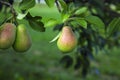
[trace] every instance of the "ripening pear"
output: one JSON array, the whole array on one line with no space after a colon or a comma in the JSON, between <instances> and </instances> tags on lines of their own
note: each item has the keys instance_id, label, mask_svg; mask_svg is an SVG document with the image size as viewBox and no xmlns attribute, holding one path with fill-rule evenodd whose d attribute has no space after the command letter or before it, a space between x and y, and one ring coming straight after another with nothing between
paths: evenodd
<instances>
[{"instance_id":1,"label":"ripening pear","mask_svg":"<svg viewBox=\"0 0 120 80\"><path fill-rule=\"evenodd\" d=\"M16 32L16 26L14 24L10 23L4 23L0 28L0 49L6 49L10 48L13 44L15 40Z\"/></svg>"},{"instance_id":2,"label":"ripening pear","mask_svg":"<svg viewBox=\"0 0 120 80\"><path fill-rule=\"evenodd\" d=\"M13 49L18 52L24 52L28 50L31 46L31 40L26 28L24 24L19 24L21 25L18 25L16 33L16 37L15 41L13 45Z\"/></svg>"},{"instance_id":3,"label":"ripening pear","mask_svg":"<svg viewBox=\"0 0 120 80\"><path fill-rule=\"evenodd\" d=\"M73 32L71 28L72 27L66 26L65 25L62 29L60 36L57 42L57 47L58 45L59 50L65 53L73 51L77 44L77 40L76 37Z\"/></svg>"}]
</instances>

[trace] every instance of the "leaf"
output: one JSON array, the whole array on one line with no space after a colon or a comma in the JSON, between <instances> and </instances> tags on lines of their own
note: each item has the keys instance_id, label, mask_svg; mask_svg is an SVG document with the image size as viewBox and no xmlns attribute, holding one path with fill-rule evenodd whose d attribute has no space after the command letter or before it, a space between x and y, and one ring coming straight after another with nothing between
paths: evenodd
<instances>
[{"instance_id":1,"label":"leaf","mask_svg":"<svg viewBox=\"0 0 120 80\"><path fill-rule=\"evenodd\" d=\"M70 16L70 14L64 14L64 13L60 16L62 16L62 22L65 22Z\"/></svg>"},{"instance_id":2,"label":"leaf","mask_svg":"<svg viewBox=\"0 0 120 80\"><path fill-rule=\"evenodd\" d=\"M53 7L54 5L55 0L45 0L46 4L50 7Z\"/></svg>"},{"instance_id":3,"label":"leaf","mask_svg":"<svg viewBox=\"0 0 120 80\"><path fill-rule=\"evenodd\" d=\"M59 0L59 2L61 6L64 10L67 10L67 5L63 0Z\"/></svg>"},{"instance_id":4,"label":"leaf","mask_svg":"<svg viewBox=\"0 0 120 80\"><path fill-rule=\"evenodd\" d=\"M75 59L75 62L74 69L77 70L82 66L82 61L80 57L81 56L77 56Z\"/></svg>"},{"instance_id":5,"label":"leaf","mask_svg":"<svg viewBox=\"0 0 120 80\"><path fill-rule=\"evenodd\" d=\"M38 16L32 17L29 12L26 17L32 29L36 30L37 31L44 32L45 30L44 24L41 22L41 16Z\"/></svg>"},{"instance_id":6,"label":"leaf","mask_svg":"<svg viewBox=\"0 0 120 80\"><path fill-rule=\"evenodd\" d=\"M23 13L18 13L17 18L18 19L20 20L24 18L27 14L28 13L22 14Z\"/></svg>"},{"instance_id":7,"label":"leaf","mask_svg":"<svg viewBox=\"0 0 120 80\"><path fill-rule=\"evenodd\" d=\"M49 19L47 22L46 20L45 27L54 27L57 23L58 25L58 21L55 19L51 19L53 18Z\"/></svg>"},{"instance_id":8,"label":"leaf","mask_svg":"<svg viewBox=\"0 0 120 80\"><path fill-rule=\"evenodd\" d=\"M62 31L61 30L64 25L64 23L60 23L62 24L58 24L53 28L54 32L56 30Z\"/></svg>"},{"instance_id":9,"label":"leaf","mask_svg":"<svg viewBox=\"0 0 120 80\"><path fill-rule=\"evenodd\" d=\"M5 17L4 13L0 13L0 25L4 22L5 18Z\"/></svg>"},{"instance_id":10,"label":"leaf","mask_svg":"<svg viewBox=\"0 0 120 80\"><path fill-rule=\"evenodd\" d=\"M86 17L85 16L85 20L94 25L98 27L99 28L100 28L104 29L105 25L102 20L98 17L96 16L90 15Z\"/></svg>"},{"instance_id":11,"label":"leaf","mask_svg":"<svg viewBox=\"0 0 120 80\"><path fill-rule=\"evenodd\" d=\"M91 24L92 28L93 28L97 31L103 36L104 36L105 32L105 25L103 21L98 17L96 16L90 15L86 17L85 16L85 20L89 22Z\"/></svg>"},{"instance_id":12,"label":"leaf","mask_svg":"<svg viewBox=\"0 0 120 80\"><path fill-rule=\"evenodd\" d=\"M60 63L66 68L70 68L68 67L72 66L73 62L73 60L71 56L67 55L66 55L62 57L60 61Z\"/></svg>"},{"instance_id":13,"label":"leaf","mask_svg":"<svg viewBox=\"0 0 120 80\"><path fill-rule=\"evenodd\" d=\"M76 19L72 21L71 20L71 24L75 27L79 26L77 25L81 26L86 29L87 27L87 22L83 19Z\"/></svg>"},{"instance_id":14,"label":"leaf","mask_svg":"<svg viewBox=\"0 0 120 80\"><path fill-rule=\"evenodd\" d=\"M111 35L118 30L120 30L120 16L119 18L115 18L111 21L107 27L107 37L113 36Z\"/></svg>"},{"instance_id":15,"label":"leaf","mask_svg":"<svg viewBox=\"0 0 120 80\"><path fill-rule=\"evenodd\" d=\"M81 7L83 8L78 8L80 9L76 10L74 14L77 15L79 15L85 13L87 11L87 7Z\"/></svg>"},{"instance_id":16,"label":"leaf","mask_svg":"<svg viewBox=\"0 0 120 80\"><path fill-rule=\"evenodd\" d=\"M30 25L32 28L33 29L37 31L44 32L45 31L44 24L42 22L38 22L31 20L28 21Z\"/></svg>"},{"instance_id":17,"label":"leaf","mask_svg":"<svg viewBox=\"0 0 120 80\"><path fill-rule=\"evenodd\" d=\"M80 25L85 28L87 28L87 22L86 21L82 19L78 19L77 21L79 25Z\"/></svg>"},{"instance_id":18,"label":"leaf","mask_svg":"<svg viewBox=\"0 0 120 80\"><path fill-rule=\"evenodd\" d=\"M9 22L10 22L12 18L12 14L8 13L0 12L0 25L4 24L3 23L8 21Z\"/></svg>"},{"instance_id":19,"label":"leaf","mask_svg":"<svg viewBox=\"0 0 120 80\"><path fill-rule=\"evenodd\" d=\"M50 43L51 43L57 40L59 37L61 33L61 31L57 36L50 41Z\"/></svg>"},{"instance_id":20,"label":"leaf","mask_svg":"<svg viewBox=\"0 0 120 80\"><path fill-rule=\"evenodd\" d=\"M19 7L20 7L21 10L26 10L33 7L35 4L35 0L22 0L22 2L21 2Z\"/></svg>"}]
</instances>

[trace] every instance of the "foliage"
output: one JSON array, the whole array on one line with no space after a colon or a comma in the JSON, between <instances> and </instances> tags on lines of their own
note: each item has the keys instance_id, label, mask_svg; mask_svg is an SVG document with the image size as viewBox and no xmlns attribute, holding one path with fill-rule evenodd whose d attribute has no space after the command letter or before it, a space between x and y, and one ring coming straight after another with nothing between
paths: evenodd
<instances>
[{"instance_id":1,"label":"foliage","mask_svg":"<svg viewBox=\"0 0 120 80\"><path fill-rule=\"evenodd\" d=\"M31 9L36 5L35 0L3 0L5 1L0 1L0 15L2 15L0 19L0 25L4 24L2 23L10 22L15 23L17 26L21 20L25 20L28 22L32 29L36 30L37 31L44 32L48 27L52 27L54 31L58 30L60 32L64 25L65 26L71 26L71 27L76 35L77 35L78 43L76 49L73 53L75 54L74 57L71 58L69 54L65 55L62 59L61 57L61 63L62 63L68 68L72 66L74 66L75 70L82 68L81 72L85 77L90 67L90 61L93 60L94 60L94 55L93 55L95 51L98 52L98 50L103 50L106 48L104 47L111 48L113 47L111 46L120 46L120 26L119 28L120 22L120 14L119 9L120 1L118 0L114 1L110 0L67 0L45 0L47 6L48 5L49 7L53 7L55 3L61 16L60 15L60 19L50 18L49 17L46 21L42 21L43 16L34 16L31 12L30 14L30 9ZM76 64L73 64L73 61L74 59ZM56 39L51 42L58 40Z\"/></svg>"}]
</instances>

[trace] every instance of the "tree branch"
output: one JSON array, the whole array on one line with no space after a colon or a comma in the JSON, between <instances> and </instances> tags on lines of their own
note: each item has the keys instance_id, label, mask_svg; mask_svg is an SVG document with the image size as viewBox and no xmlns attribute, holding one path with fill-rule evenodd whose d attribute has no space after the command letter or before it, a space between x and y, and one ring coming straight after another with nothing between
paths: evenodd
<instances>
[{"instance_id":1,"label":"tree branch","mask_svg":"<svg viewBox=\"0 0 120 80\"><path fill-rule=\"evenodd\" d=\"M11 11L12 15L13 13L13 17L16 21L16 17L17 15L13 7L9 2L1 1L0 2L1 3L4 5L6 5L10 7Z\"/></svg>"}]
</instances>

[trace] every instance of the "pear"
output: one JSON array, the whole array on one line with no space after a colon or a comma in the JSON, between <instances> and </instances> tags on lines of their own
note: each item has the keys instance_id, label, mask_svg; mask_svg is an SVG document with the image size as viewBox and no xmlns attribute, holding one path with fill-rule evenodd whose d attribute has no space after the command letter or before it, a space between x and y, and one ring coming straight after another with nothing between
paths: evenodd
<instances>
[{"instance_id":1,"label":"pear","mask_svg":"<svg viewBox=\"0 0 120 80\"><path fill-rule=\"evenodd\" d=\"M10 23L4 23L0 28L0 49L6 49L10 48L13 44L15 40L16 32L16 26L14 24Z\"/></svg>"},{"instance_id":2,"label":"pear","mask_svg":"<svg viewBox=\"0 0 120 80\"><path fill-rule=\"evenodd\" d=\"M66 26L65 25L62 29L61 33L59 39L58 37L57 45L60 51L64 52L62 53L67 53L73 51L77 44L77 39L71 28L72 27Z\"/></svg>"},{"instance_id":3,"label":"pear","mask_svg":"<svg viewBox=\"0 0 120 80\"><path fill-rule=\"evenodd\" d=\"M18 25L16 33L16 37L15 41L13 45L13 49L18 52L24 52L28 50L31 46L31 39L24 24L19 24L21 25Z\"/></svg>"}]
</instances>

